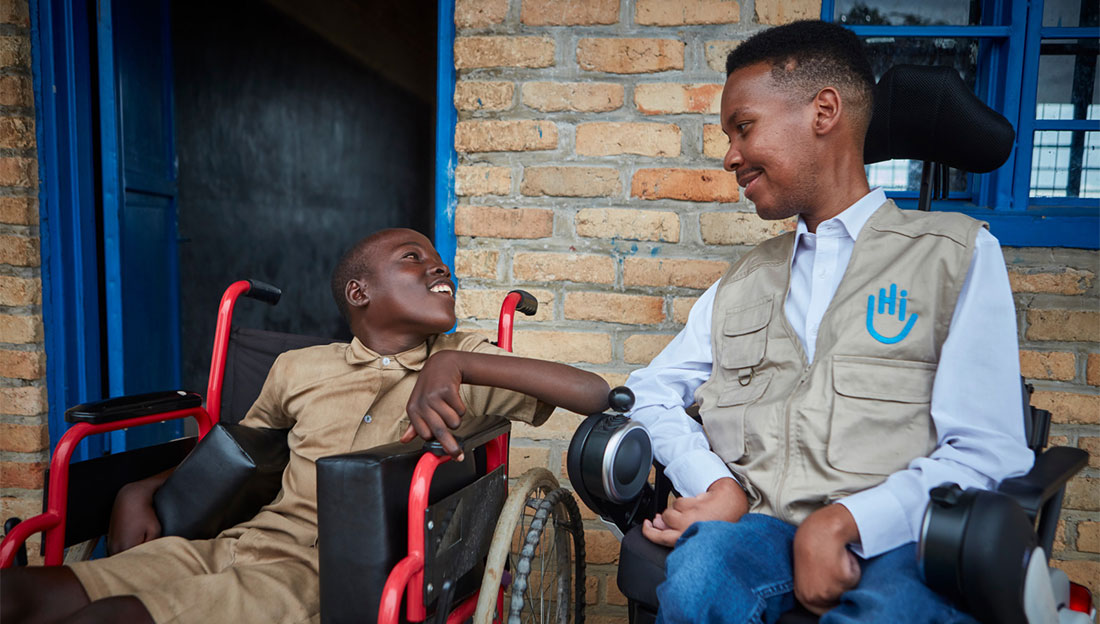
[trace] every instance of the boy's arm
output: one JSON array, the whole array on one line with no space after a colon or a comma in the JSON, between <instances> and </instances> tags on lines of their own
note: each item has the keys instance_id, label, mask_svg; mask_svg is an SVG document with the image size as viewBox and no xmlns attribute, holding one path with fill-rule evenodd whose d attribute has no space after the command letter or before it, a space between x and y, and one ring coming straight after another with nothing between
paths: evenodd
<instances>
[{"instance_id":1,"label":"boy's arm","mask_svg":"<svg viewBox=\"0 0 1100 624\"><path fill-rule=\"evenodd\" d=\"M416 434L427 440L436 439L452 457L461 458L461 449L450 431L458 427L466 409L460 395L461 384L499 387L531 396L543 402L561 407L580 414L598 413L606 409L609 387L598 375L559 363L521 357L448 350L436 353L429 358L420 373L407 406L411 426L402 437L402 442L409 442Z\"/></svg>"},{"instance_id":2,"label":"boy's arm","mask_svg":"<svg viewBox=\"0 0 1100 624\"><path fill-rule=\"evenodd\" d=\"M153 507L153 495L175 470L175 467L145 479L127 484L120 489L113 504L108 530L106 547L108 555L112 555L161 536L161 525Z\"/></svg>"}]
</instances>

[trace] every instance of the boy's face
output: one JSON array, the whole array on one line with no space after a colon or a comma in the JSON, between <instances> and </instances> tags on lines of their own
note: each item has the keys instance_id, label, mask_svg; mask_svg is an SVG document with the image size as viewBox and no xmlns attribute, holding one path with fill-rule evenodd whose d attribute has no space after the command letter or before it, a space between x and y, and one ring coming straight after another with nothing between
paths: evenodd
<instances>
[{"instance_id":1,"label":"boy's face","mask_svg":"<svg viewBox=\"0 0 1100 624\"><path fill-rule=\"evenodd\" d=\"M787 218L811 208L817 188L812 137L814 107L797 103L772 80L770 64L762 62L736 70L728 77L723 90L721 104L721 127L731 141L723 162L725 170L737 173L738 184L744 188L744 196L754 202L759 217L770 220Z\"/></svg>"},{"instance_id":2,"label":"boy's face","mask_svg":"<svg viewBox=\"0 0 1100 624\"><path fill-rule=\"evenodd\" d=\"M455 285L450 276L450 272L428 239L414 230L399 229L385 232L365 253L369 254L370 275L365 281L369 301L366 312L368 322L376 326L403 332L430 334L445 332L455 325Z\"/></svg>"}]
</instances>

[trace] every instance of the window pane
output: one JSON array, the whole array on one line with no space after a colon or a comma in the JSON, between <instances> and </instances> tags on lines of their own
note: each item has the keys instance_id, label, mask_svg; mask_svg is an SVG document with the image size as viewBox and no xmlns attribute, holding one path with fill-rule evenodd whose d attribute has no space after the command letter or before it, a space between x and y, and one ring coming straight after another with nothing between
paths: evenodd
<instances>
[{"instance_id":1,"label":"window pane","mask_svg":"<svg viewBox=\"0 0 1100 624\"><path fill-rule=\"evenodd\" d=\"M880 187L888 191L919 191L922 174L922 162L913 160L892 160L869 165L865 168L871 188ZM950 192L965 192L968 187L967 173L953 168L950 173Z\"/></svg>"},{"instance_id":2,"label":"window pane","mask_svg":"<svg viewBox=\"0 0 1100 624\"><path fill-rule=\"evenodd\" d=\"M1031 170L1030 197L1042 197L1100 198L1100 131L1035 131Z\"/></svg>"},{"instance_id":3,"label":"window pane","mask_svg":"<svg viewBox=\"0 0 1100 624\"><path fill-rule=\"evenodd\" d=\"M1045 0L1044 5L1042 26L1047 27L1068 27L1097 26L1097 9L1096 0Z\"/></svg>"},{"instance_id":4,"label":"window pane","mask_svg":"<svg viewBox=\"0 0 1100 624\"><path fill-rule=\"evenodd\" d=\"M970 38L926 38L904 37L871 37L864 40L876 81L892 66L902 64L929 65L953 67L958 71L964 82L971 90L975 90L977 72L978 40Z\"/></svg>"},{"instance_id":5,"label":"window pane","mask_svg":"<svg viewBox=\"0 0 1100 624\"><path fill-rule=\"evenodd\" d=\"M836 0L834 20L846 25L981 25L980 0L925 0L918 2L910 0Z\"/></svg>"},{"instance_id":6,"label":"window pane","mask_svg":"<svg viewBox=\"0 0 1100 624\"><path fill-rule=\"evenodd\" d=\"M1098 110L1099 101L1097 86L1098 79L1097 54L1099 39L1076 39L1072 40L1044 40L1041 45L1037 94L1036 119L1099 119Z\"/></svg>"}]
</instances>

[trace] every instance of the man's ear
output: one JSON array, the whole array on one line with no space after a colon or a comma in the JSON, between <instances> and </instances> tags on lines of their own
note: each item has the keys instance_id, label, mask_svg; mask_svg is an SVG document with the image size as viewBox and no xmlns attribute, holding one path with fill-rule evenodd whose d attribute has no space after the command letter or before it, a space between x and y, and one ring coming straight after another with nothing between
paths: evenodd
<instances>
[{"instance_id":1,"label":"man's ear","mask_svg":"<svg viewBox=\"0 0 1100 624\"><path fill-rule=\"evenodd\" d=\"M843 104L840 94L836 88L829 86L820 90L813 99L813 105L815 113L813 127L816 134L821 135L829 134L839 124L843 110Z\"/></svg>"},{"instance_id":2,"label":"man's ear","mask_svg":"<svg viewBox=\"0 0 1100 624\"><path fill-rule=\"evenodd\" d=\"M366 308L369 303L370 299L366 286L361 280L353 279L347 282L345 286L345 298L349 306L360 308Z\"/></svg>"}]
</instances>

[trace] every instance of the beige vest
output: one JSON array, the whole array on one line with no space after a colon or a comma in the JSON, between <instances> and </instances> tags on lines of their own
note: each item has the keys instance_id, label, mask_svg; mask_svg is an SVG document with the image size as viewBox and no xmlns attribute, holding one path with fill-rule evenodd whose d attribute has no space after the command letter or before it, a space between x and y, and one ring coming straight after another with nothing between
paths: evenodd
<instances>
[{"instance_id":1,"label":"beige vest","mask_svg":"<svg viewBox=\"0 0 1100 624\"><path fill-rule=\"evenodd\" d=\"M985 224L960 214L901 211L889 200L869 218L858 237L844 275L819 327L814 362L810 365L784 310L795 234L791 232L762 243L737 262L721 280L714 304L712 327L713 373L694 394L711 447L746 484L751 511L768 514L796 524L822 505L873 486L935 448L936 432L929 412L933 379L959 293L968 271L977 233Z\"/></svg>"}]
</instances>

